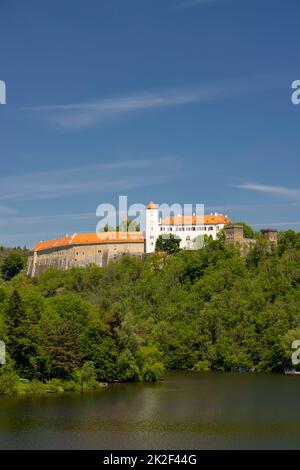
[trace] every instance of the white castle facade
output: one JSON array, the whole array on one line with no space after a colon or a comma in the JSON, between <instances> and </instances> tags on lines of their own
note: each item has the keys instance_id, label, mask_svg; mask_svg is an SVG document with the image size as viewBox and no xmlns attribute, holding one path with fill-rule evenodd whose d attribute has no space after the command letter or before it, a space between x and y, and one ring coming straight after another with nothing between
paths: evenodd
<instances>
[{"instance_id":1,"label":"white castle facade","mask_svg":"<svg viewBox=\"0 0 300 470\"><path fill-rule=\"evenodd\" d=\"M146 209L146 219L145 248L146 253L151 253L155 251L156 241L160 235L166 236L171 234L181 239L180 246L181 249L195 249L199 248L199 241L203 239L203 235L206 235L216 240L218 233L230 220L226 215L216 213L208 215L198 216L200 215L180 215L168 217L162 219L159 215L159 207L152 202L150 202Z\"/></svg>"}]
</instances>

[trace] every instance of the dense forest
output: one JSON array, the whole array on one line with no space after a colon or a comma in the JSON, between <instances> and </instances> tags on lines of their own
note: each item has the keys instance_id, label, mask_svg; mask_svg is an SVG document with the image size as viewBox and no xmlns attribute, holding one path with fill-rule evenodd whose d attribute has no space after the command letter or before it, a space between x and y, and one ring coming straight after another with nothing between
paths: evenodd
<instances>
[{"instance_id":1,"label":"dense forest","mask_svg":"<svg viewBox=\"0 0 300 470\"><path fill-rule=\"evenodd\" d=\"M71 390L98 382L123 381L154 381L164 376L165 369L224 370L240 367L261 371L282 371L284 367L291 365L291 344L294 339L300 339L300 234L290 231L279 233L278 247L271 247L259 234L250 234L258 239L246 256L241 256L237 248L225 244L223 235L216 241L206 239L204 248L194 251L181 251L172 249L172 253L162 252L147 256L142 260L131 257L125 257L105 268L93 266L62 271L49 270L36 279L30 279L23 273L25 251L10 252L1 260L0 301L0 338L6 343L7 361L0 368L0 393L12 393L22 389L38 390L42 388Z\"/></svg>"}]
</instances>

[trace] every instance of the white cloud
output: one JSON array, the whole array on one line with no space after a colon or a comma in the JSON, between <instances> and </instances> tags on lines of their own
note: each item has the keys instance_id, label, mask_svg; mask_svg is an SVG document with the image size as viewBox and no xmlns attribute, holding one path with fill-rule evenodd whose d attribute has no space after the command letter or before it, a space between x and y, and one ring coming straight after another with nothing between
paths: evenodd
<instances>
[{"instance_id":1,"label":"white cloud","mask_svg":"<svg viewBox=\"0 0 300 470\"><path fill-rule=\"evenodd\" d=\"M277 228L278 227L284 227L284 229L288 229L291 226L295 226L300 225L300 221L289 221L285 222L270 222L262 224L251 224L251 226L256 227L267 227L265 226Z\"/></svg>"},{"instance_id":2,"label":"white cloud","mask_svg":"<svg viewBox=\"0 0 300 470\"><path fill-rule=\"evenodd\" d=\"M3 216L10 216L15 214L16 212L17 211L13 208L5 206L1 206L0 204L0 217Z\"/></svg>"},{"instance_id":3,"label":"white cloud","mask_svg":"<svg viewBox=\"0 0 300 470\"><path fill-rule=\"evenodd\" d=\"M112 190L116 192L124 191L143 186L158 184L167 181L180 175L181 165L177 159L172 157L164 157L160 159L153 159L122 161L86 166L69 168L60 170L53 170L45 172L33 173L4 177L0 178L0 200L28 200L57 198L82 194L95 193L101 194ZM159 174L157 174L157 167L161 168Z\"/></svg>"},{"instance_id":4,"label":"white cloud","mask_svg":"<svg viewBox=\"0 0 300 470\"><path fill-rule=\"evenodd\" d=\"M112 113L117 113L128 112L136 110L184 104L195 101L199 99L198 94L194 93L171 93L169 94L148 94L116 98L89 103L57 105L51 105L28 108L29 109L40 111L78 111L82 110L97 111Z\"/></svg>"},{"instance_id":5,"label":"white cloud","mask_svg":"<svg viewBox=\"0 0 300 470\"><path fill-rule=\"evenodd\" d=\"M90 127L104 120L111 119L140 111L181 106L205 101L215 99L224 92L224 86L222 84L215 86L205 86L201 89L193 89L188 91L182 90L176 90L169 92L153 93L149 93L99 100L94 102L51 105L23 108L28 111L43 112L47 112L51 120L61 127L68 129L78 129Z\"/></svg>"},{"instance_id":6,"label":"white cloud","mask_svg":"<svg viewBox=\"0 0 300 470\"><path fill-rule=\"evenodd\" d=\"M246 184L235 185L235 187L242 189L247 190L266 193L283 196L285 197L296 198L296 199L300 198L300 189L286 188L288 187L278 186L268 185L253 183L244 183Z\"/></svg>"},{"instance_id":7,"label":"white cloud","mask_svg":"<svg viewBox=\"0 0 300 470\"><path fill-rule=\"evenodd\" d=\"M91 220L95 217L95 213L72 213L70 214L60 214L38 215L19 216L9 217L0 217L0 229L3 229L7 227L22 226L23 228L26 226L31 227L36 224L40 227L42 224L49 223L53 226L54 223L59 223L69 221Z\"/></svg>"},{"instance_id":8,"label":"white cloud","mask_svg":"<svg viewBox=\"0 0 300 470\"><path fill-rule=\"evenodd\" d=\"M231 98L235 98L270 89L275 88L282 85L283 81L280 77L275 78L266 76L250 76L200 84L196 86L192 86L182 89L168 88L170 89L154 92L134 93L130 95L95 100L90 102L80 103L46 105L22 108L23 111L34 113L40 118L44 117L51 122L64 129L73 130L88 128L100 123L107 123L114 119L130 115L138 112L179 107Z\"/></svg>"}]
</instances>

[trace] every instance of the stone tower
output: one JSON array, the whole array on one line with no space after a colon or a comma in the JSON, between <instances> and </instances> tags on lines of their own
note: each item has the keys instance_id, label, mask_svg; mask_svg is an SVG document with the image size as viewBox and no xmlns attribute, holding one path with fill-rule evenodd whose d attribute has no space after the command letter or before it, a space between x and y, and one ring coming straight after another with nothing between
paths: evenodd
<instances>
[{"instance_id":1,"label":"stone tower","mask_svg":"<svg viewBox=\"0 0 300 470\"><path fill-rule=\"evenodd\" d=\"M274 244L275 245L277 245L278 241L278 233L277 229L267 228L261 230L262 235L270 242Z\"/></svg>"},{"instance_id":2,"label":"stone tower","mask_svg":"<svg viewBox=\"0 0 300 470\"><path fill-rule=\"evenodd\" d=\"M243 230L243 226L238 224L232 224L225 226L225 232L226 242L238 243L242 245L244 241Z\"/></svg>"}]
</instances>

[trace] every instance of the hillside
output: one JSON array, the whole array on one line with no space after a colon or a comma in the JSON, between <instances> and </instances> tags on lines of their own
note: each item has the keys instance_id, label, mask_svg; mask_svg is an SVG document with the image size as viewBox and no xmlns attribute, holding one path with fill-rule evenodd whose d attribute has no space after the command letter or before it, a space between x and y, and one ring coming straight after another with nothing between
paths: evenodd
<instances>
[{"instance_id":1,"label":"hillside","mask_svg":"<svg viewBox=\"0 0 300 470\"><path fill-rule=\"evenodd\" d=\"M54 378L73 380L75 371L88 362L93 365L98 380L155 380L163 375L165 369L229 370L234 367L245 367L257 370L281 370L290 363L292 339L300 339L300 236L291 231L280 233L278 248L271 249L261 238L244 258L236 249L224 245L222 240L206 242L205 248L197 251L184 251L164 256L151 255L142 260L127 257L104 268L77 268L62 272L51 270L32 280L21 274L0 285L0 335L5 340L10 357L8 367L15 370L21 377L46 381Z\"/></svg>"}]
</instances>

